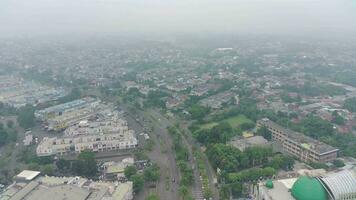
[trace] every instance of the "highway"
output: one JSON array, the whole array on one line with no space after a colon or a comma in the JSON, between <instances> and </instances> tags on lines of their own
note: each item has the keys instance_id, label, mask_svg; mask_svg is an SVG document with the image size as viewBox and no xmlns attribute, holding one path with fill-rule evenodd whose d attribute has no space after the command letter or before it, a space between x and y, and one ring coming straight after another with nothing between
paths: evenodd
<instances>
[{"instance_id":1,"label":"highway","mask_svg":"<svg viewBox=\"0 0 356 200\"><path fill-rule=\"evenodd\" d=\"M179 200L178 187L179 189L179 178L180 174L176 164L174 152L172 150L172 140L165 126L160 123L158 119L153 119L151 115L147 112L136 110L137 114L129 114L133 112L129 110L123 106L119 108L121 108L127 113L126 118L130 127L134 129L137 134L138 134L144 131L144 127L153 127L153 131L149 134L151 138L155 141L155 145L152 151L148 152L147 153L152 162L157 163L160 168L160 173L161 175L159 183L157 183L156 188L151 188L146 184L144 191L140 193L134 198L138 200L143 200L151 193L156 193L159 195L160 199ZM171 180L175 180L174 182Z\"/></svg>"}]
</instances>

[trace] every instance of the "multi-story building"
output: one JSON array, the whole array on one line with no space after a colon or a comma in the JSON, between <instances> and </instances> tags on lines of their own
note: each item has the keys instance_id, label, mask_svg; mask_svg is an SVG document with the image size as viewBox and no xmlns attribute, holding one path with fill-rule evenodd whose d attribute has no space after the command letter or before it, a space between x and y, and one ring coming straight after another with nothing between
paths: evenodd
<instances>
[{"instance_id":1,"label":"multi-story building","mask_svg":"<svg viewBox=\"0 0 356 200\"><path fill-rule=\"evenodd\" d=\"M289 154L295 156L301 160L307 162L321 162L321 163L333 161L337 158L337 154L339 150L331 146L297 132L285 128L281 126L266 118L257 121L257 128L266 127L270 131L272 135L272 140L276 141L282 145L284 151Z\"/></svg>"},{"instance_id":2,"label":"multi-story building","mask_svg":"<svg viewBox=\"0 0 356 200\"><path fill-rule=\"evenodd\" d=\"M70 112L93 105L97 105L100 101L97 100L97 99L89 97L85 97L85 98L80 99L50 107L45 109L36 111L35 113L35 117L42 121L48 120L48 119L56 117L62 115L66 112Z\"/></svg>"},{"instance_id":3,"label":"multi-story building","mask_svg":"<svg viewBox=\"0 0 356 200\"><path fill-rule=\"evenodd\" d=\"M74 137L67 137L59 138L55 137L51 138L45 137L37 147L36 152L38 156L61 155L67 154L71 152L75 153L79 153L85 150L96 152L109 151L113 151L123 149L128 149L135 148L138 144L133 130L129 130L124 134L117 133L115 134L89 135L82 135Z\"/></svg>"},{"instance_id":4,"label":"multi-story building","mask_svg":"<svg viewBox=\"0 0 356 200\"><path fill-rule=\"evenodd\" d=\"M80 177L65 177L41 176L39 172L25 170L15 177L14 183L7 187L4 191L0 193L0 200L48 200L46 199L60 200L133 200L133 184L129 181L121 183L116 182L94 181Z\"/></svg>"}]
</instances>

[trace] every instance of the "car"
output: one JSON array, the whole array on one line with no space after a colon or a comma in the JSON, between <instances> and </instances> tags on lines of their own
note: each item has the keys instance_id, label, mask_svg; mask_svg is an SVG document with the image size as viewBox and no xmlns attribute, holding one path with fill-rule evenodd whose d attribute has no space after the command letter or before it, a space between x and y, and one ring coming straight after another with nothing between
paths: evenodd
<instances>
[{"instance_id":1,"label":"car","mask_svg":"<svg viewBox=\"0 0 356 200\"><path fill-rule=\"evenodd\" d=\"M172 178L172 182L174 183L175 182L175 178Z\"/></svg>"}]
</instances>

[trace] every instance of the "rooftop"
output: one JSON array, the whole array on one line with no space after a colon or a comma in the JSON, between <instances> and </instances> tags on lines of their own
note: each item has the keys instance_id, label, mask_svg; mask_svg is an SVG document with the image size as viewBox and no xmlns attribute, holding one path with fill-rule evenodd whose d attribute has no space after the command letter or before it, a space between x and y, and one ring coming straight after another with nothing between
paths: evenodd
<instances>
[{"instance_id":1,"label":"rooftop","mask_svg":"<svg viewBox=\"0 0 356 200\"><path fill-rule=\"evenodd\" d=\"M40 173L39 171L24 170L16 176L16 178L28 180L28 181L32 180L37 177Z\"/></svg>"},{"instance_id":2,"label":"rooftop","mask_svg":"<svg viewBox=\"0 0 356 200\"><path fill-rule=\"evenodd\" d=\"M289 139L300 144L301 147L305 149L311 150L321 155L335 151L338 151L338 149L319 141L305 135L301 133L290 130L285 128L266 118L263 119L258 121L258 123L272 127L275 129L280 130L287 135Z\"/></svg>"}]
</instances>

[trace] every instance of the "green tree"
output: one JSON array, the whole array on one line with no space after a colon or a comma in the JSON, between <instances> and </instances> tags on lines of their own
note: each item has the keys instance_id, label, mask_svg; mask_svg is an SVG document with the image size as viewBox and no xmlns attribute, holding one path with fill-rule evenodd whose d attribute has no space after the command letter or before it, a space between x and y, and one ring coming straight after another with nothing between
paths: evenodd
<instances>
[{"instance_id":1,"label":"green tree","mask_svg":"<svg viewBox=\"0 0 356 200\"><path fill-rule=\"evenodd\" d=\"M159 180L160 176L159 167L157 164L153 164L153 165L149 167L144 170L144 177L145 181L151 182L155 182Z\"/></svg>"},{"instance_id":2,"label":"green tree","mask_svg":"<svg viewBox=\"0 0 356 200\"><path fill-rule=\"evenodd\" d=\"M352 112L356 112L356 97L351 98L347 99L346 99L344 103L344 108L345 108Z\"/></svg>"},{"instance_id":3,"label":"green tree","mask_svg":"<svg viewBox=\"0 0 356 200\"><path fill-rule=\"evenodd\" d=\"M71 165L70 161L63 159L59 159L56 163L57 168L62 171L69 170Z\"/></svg>"},{"instance_id":4,"label":"green tree","mask_svg":"<svg viewBox=\"0 0 356 200\"><path fill-rule=\"evenodd\" d=\"M332 121L332 122L338 125L344 125L345 123L345 119L341 116L340 116L336 110L332 113L333 118Z\"/></svg>"},{"instance_id":5,"label":"green tree","mask_svg":"<svg viewBox=\"0 0 356 200\"><path fill-rule=\"evenodd\" d=\"M0 129L0 146L6 144L6 143L8 139L8 134L4 129Z\"/></svg>"},{"instance_id":6,"label":"green tree","mask_svg":"<svg viewBox=\"0 0 356 200\"><path fill-rule=\"evenodd\" d=\"M199 104L196 104L192 106L189 110L189 111L191 115L192 119L199 120L201 120L209 113L210 109L206 107L198 105Z\"/></svg>"},{"instance_id":7,"label":"green tree","mask_svg":"<svg viewBox=\"0 0 356 200\"><path fill-rule=\"evenodd\" d=\"M339 167L344 167L345 165L343 161L338 159L337 159L333 161L333 163L335 166L336 167L341 168Z\"/></svg>"},{"instance_id":8,"label":"green tree","mask_svg":"<svg viewBox=\"0 0 356 200\"><path fill-rule=\"evenodd\" d=\"M97 165L97 163L95 159L95 154L92 152L87 151L83 151L78 155L78 159L73 162L73 172L74 170L77 174L90 178L92 178L96 176L98 172Z\"/></svg>"},{"instance_id":9,"label":"green tree","mask_svg":"<svg viewBox=\"0 0 356 200\"><path fill-rule=\"evenodd\" d=\"M272 139L272 134L266 127L262 127L257 130L257 134L264 137L266 140L271 141Z\"/></svg>"},{"instance_id":10,"label":"green tree","mask_svg":"<svg viewBox=\"0 0 356 200\"><path fill-rule=\"evenodd\" d=\"M126 178L128 179L132 178L130 177L134 175L137 173L137 170L135 166L129 166L125 168L124 173Z\"/></svg>"},{"instance_id":11,"label":"green tree","mask_svg":"<svg viewBox=\"0 0 356 200\"><path fill-rule=\"evenodd\" d=\"M148 200L160 200L157 194L151 194L145 199Z\"/></svg>"},{"instance_id":12,"label":"green tree","mask_svg":"<svg viewBox=\"0 0 356 200\"><path fill-rule=\"evenodd\" d=\"M13 128L14 124L15 123L11 120L7 120L6 122L7 128Z\"/></svg>"},{"instance_id":13,"label":"green tree","mask_svg":"<svg viewBox=\"0 0 356 200\"><path fill-rule=\"evenodd\" d=\"M179 190L179 193L183 200L184 200L188 197L189 193L189 191L187 187L188 186L182 185L181 185L178 190Z\"/></svg>"},{"instance_id":14,"label":"green tree","mask_svg":"<svg viewBox=\"0 0 356 200\"><path fill-rule=\"evenodd\" d=\"M54 169L52 164L48 164L41 167L41 172L46 175L53 175Z\"/></svg>"},{"instance_id":15,"label":"green tree","mask_svg":"<svg viewBox=\"0 0 356 200\"><path fill-rule=\"evenodd\" d=\"M35 108L31 105L27 105L21 108L20 107L19 113L17 117L17 120L20 126L24 128L30 128L34 126L35 124L35 115L34 117Z\"/></svg>"},{"instance_id":16,"label":"green tree","mask_svg":"<svg viewBox=\"0 0 356 200\"><path fill-rule=\"evenodd\" d=\"M133 184L133 190L136 194L137 193L143 188L144 184L144 179L142 175L134 174L136 175L132 175L130 179L131 182L132 180Z\"/></svg>"}]
</instances>

